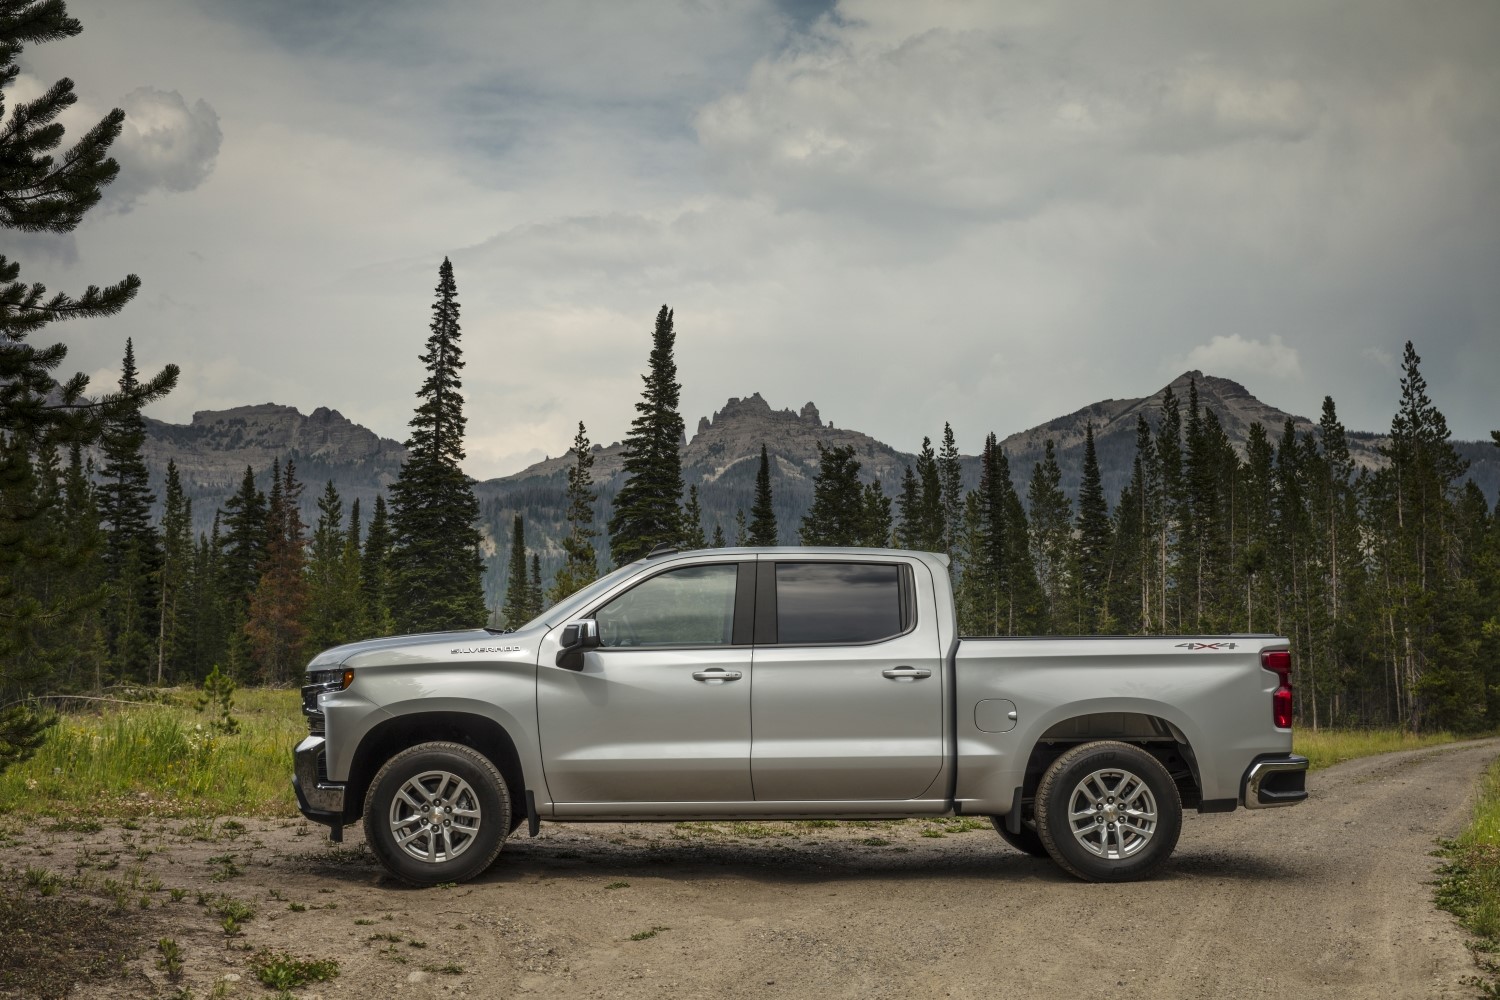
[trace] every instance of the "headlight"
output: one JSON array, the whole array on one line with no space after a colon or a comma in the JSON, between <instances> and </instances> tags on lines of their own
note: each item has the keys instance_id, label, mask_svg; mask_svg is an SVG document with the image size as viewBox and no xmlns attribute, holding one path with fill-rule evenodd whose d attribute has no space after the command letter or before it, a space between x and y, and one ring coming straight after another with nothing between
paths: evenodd
<instances>
[{"instance_id":1,"label":"headlight","mask_svg":"<svg viewBox=\"0 0 1500 1000\"><path fill-rule=\"evenodd\" d=\"M356 674L353 668L338 668L310 671L306 674L308 683L301 688L303 711L308 720L310 732L315 735L322 735L325 731L325 723L324 716L318 705L318 696L323 693L348 689Z\"/></svg>"}]
</instances>

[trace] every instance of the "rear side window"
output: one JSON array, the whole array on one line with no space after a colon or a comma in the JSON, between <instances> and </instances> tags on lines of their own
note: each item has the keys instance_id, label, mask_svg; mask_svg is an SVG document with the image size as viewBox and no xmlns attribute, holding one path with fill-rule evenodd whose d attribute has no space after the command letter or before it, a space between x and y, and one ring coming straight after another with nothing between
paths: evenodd
<instances>
[{"instance_id":1,"label":"rear side window","mask_svg":"<svg viewBox=\"0 0 1500 1000\"><path fill-rule=\"evenodd\" d=\"M816 562L777 562L775 568L777 643L783 644L866 643L901 635L910 624L901 566L885 564Z\"/></svg>"}]
</instances>

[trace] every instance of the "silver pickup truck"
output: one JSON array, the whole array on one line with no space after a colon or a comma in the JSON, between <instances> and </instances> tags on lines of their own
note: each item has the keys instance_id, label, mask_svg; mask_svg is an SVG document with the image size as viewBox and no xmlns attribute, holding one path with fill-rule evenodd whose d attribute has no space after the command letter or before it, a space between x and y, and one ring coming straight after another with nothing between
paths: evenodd
<instances>
[{"instance_id":1,"label":"silver pickup truck","mask_svg":"<svg viewBox=\"0 0 1500 1000\"><path fill-rule=\"evenodd\" d=\"M605 576L512 633L480 629L378 639L331 648L310 662L302 704L312 732L294 751L294 785L303 815L331 827L334 841L362 814L368 847L394 876L419 886L465 880L483 872L522 822L534 836L540 821L640 821L987 816L1007 843L1086 880L1138 880L1164 864L1177 844L1184 806L1211 813L1302 802L1307 760L1291 753L1291 657L1287 640L1270 636L1091 638L959 638L946 557L913 551L835 548L730 548L654 554Z\"/></svg>"}]
</instances>

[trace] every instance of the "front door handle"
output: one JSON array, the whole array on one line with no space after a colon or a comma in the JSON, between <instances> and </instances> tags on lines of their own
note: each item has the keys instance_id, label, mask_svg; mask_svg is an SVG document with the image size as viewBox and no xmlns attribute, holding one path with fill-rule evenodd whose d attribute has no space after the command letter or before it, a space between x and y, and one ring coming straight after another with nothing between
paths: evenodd
<instances>
[{"instance_id":1,"label":"front door handle","mask_svg":"<svg viewBox=\"0 0 1500 1000\"><path fill-rule=\"evenodd\" d=\"M693 672L692 676L695 680L708 683L713 683L737 680L742 678L742 672L735 670L726 670L722 668L710 668Z\"/></svg>"},{"instance_id":2,"label":"front door handle","mask_svg":"<svg viewBox=\"0 0 1500 1000\"><path fill-rule=\"evenodd\" d=\"M882 677L898 681L913 681L930 677L932 670L907 666L898 666L898 667L882 670Z\"/></svg>"}]
</instances>

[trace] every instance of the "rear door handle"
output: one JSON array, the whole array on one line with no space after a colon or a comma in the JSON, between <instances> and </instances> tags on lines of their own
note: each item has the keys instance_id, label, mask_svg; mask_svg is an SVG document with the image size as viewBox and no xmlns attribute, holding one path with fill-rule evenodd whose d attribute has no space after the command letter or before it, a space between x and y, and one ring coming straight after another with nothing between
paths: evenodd
<instances>
[{"instance_id":1,"label":"rear door handle","mask_svg":"<svg viewBox=\"0 0 1500 1000\"><path fill-rule=\"evenodd\" d=\"M926 678L931 676L931 670L906 666L893 667L882 671L882 677L898 681L912 681Z\"/></svg>"},{"instance_id":2,"label":"rear door handle","mask_svg":"<svg viewBox=\"0 0 1500 1000\"><path fill-rule=\"evenodd\" d=\"M730 681L741 679L743 672L735 670L726 670L722 668L709 668L707 669L693 672L692 677L698 681L710 683Z\"/></svg>"}]
</instances>

